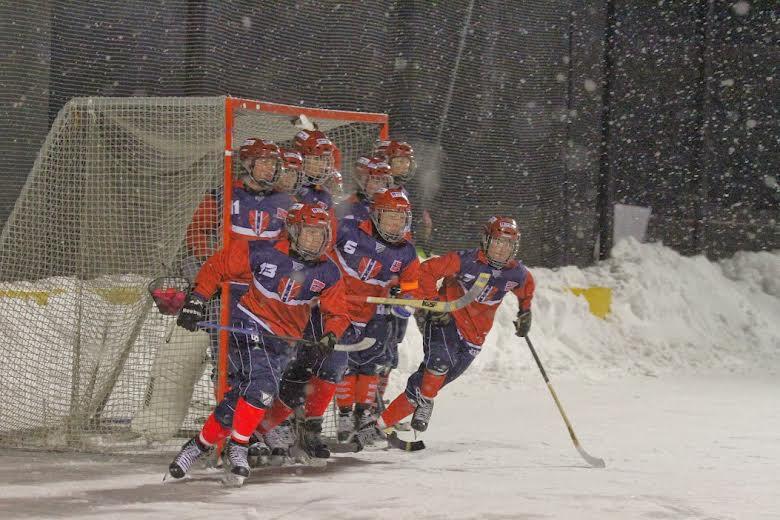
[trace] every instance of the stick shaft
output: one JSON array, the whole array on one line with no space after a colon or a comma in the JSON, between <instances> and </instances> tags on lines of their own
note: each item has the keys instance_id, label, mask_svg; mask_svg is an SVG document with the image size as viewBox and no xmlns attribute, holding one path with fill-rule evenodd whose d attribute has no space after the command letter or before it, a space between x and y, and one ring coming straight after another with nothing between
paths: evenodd
<instances>
[{"instance_id":1,"label":"stick shaft","mask_svg":"<svg viewBox=\"0 0 780 520\"><path fill-rule=\"evenodd\" d=\"M581 446L570 422L555 391L550 381L538 355L529 337L525 335L525 339L549 391L564 422L574 445L583 458L590 464L595 467L605 467L604 460L588 455Z\"/></svg>"}]
</instances>

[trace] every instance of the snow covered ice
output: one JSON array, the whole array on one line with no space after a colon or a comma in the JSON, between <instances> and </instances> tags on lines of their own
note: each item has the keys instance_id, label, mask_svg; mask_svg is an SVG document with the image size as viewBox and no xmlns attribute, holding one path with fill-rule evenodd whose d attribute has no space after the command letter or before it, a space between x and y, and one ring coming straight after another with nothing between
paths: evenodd
<instances>
[{"instance_id":1,"label":"snow covered ice","mask_svg":"<svg viewBox=\"0 0 780 520\"><path fill-rule=\"evenodd\" d=\"M0 515L4 518L215 518L385 518L768 519L780 518L779 479L776 469L780 454L780 409L777 404L780 358L780 252L741 253L715 264L702 257L684 257L663 246L625 241L615 248L611 259L589 268L533 269L538 284L532 338L584 449L606 461L606 469L590 469L577 453L526 346L512 334L516 302L508 298L498 313L496 324L474 366L463 378L441 392L425 440L428 448L422 452L374 451L335 456L325 468L288 467L254 472L242 489L225 489L219 483L219 473L198 471L187 481L161 485L169 454L142 457L7 451L0 455ZM573 295L567 288L599 285L613 288L612 314L604 320L592 316L584 299ZM421 357L420 336L412 327L401 349L403 358L387 395L393 398Z\"/></svg>"}]
</instances>

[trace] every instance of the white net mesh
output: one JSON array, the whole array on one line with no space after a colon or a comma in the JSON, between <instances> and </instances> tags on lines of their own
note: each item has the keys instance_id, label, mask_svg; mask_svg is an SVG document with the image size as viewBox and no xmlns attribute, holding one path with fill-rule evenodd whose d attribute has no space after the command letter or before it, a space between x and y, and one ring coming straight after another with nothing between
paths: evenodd
<instances>
[{"instance_id":1,"label":"white net mesh","mask_svg":"<svg viewBox=\"0 0 780 520\"><path fill-rule=\"evenodd\" d=\"M0 237L0 339L4 346L4 368L0 373L0 391L5 399L0 411L0 438L4 445L113 452L169 448L181 442L175 437L196 431L214 404L208 333L189 333L173 325L173 318L159 314L145 286L157 276L181 273L192 256L184 239L195 210L208 193L219 203L224 177L225 97L201 98L77 98L68 103L58 115ZM237 148L246 137L257 136L285 142L297 131L288 115L265 112L256 105L235 109L233 147ZM331 117L311 117L338 143L347 164L372 145L379 132L379 124L355 122L347 112ZM221 224L218 220L212 232L215 247L220 244Z\"/></svg>"}]
</instances>

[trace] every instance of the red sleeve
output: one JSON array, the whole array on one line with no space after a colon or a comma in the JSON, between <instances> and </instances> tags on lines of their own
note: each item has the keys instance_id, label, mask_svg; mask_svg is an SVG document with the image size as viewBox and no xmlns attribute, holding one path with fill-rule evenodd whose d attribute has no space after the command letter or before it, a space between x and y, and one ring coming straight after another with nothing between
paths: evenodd
<instances>
[{"instance_id":1,"label":"red sleeve","mask_svg":"<svg viewBox=\"0 0 780 520\"><path fill-rule=\"evenodd\" d=\"M208 195L199 204L187 229L186 236L186 244L191 253L200 259L204 259L210 256L213 252L211 244L214 234L218 228L219 216L219 208L216 200L212 195Z\"/></svg>"},{"instance_id":2,"label":"red sleeve","mask_svg":"<svg viewBox=\"0 0 780 520\"><path fill-rule=\"evenodd\" d=\"M324 319L323 333L333 332L337 338L341 337L351 323L348 311L344 279L340 278L336 283L323 291L320 296L319 307Z\"/></svg>"},{"instance_id":3,"label":"red sleeve","mask_svg":"<svg viewBox=\"0 0 780 520\"><path fill-rule=\"evenodd\" d=\"M415 297L419 289L419 284L420 264L419 260L416 256L400 274L399 281L401 292L403 294L407 293Z\"/></svg>"},{"instance_id":4,"label":"red sleeve","mask_svg":"<svg viewBox=\"0 0 780 520\"><path fill-rule=\"evenodd\" d=\"M521 310L525 311L530 310L532 300L535 288L535 281L530 271L526 270L526 277L524 285L521 287L517 287L511 291L517 296Z\"/></svg>"},{"instance_id":5,"label":"red sleeve","mask_svg":"<svg viewBox=\"0 0 780 520\"><path fill-rule=\"evenodd\" d=\"M251 267L249 261L249 241L234 241L228 249L222 249L207 259L197 275L195 282L194 292L205 299L211 298L217 290L222 282L233 279L251 279Z\"/></svg>"},{"instance_id":6,"label":"red sleeve","mask_svg":"<svg viewBox=\"0 0 780 520\"><path fill-rule=\"evenodd\" d=\"M419 270L419 288L417 294L420 298L427 299L435 298L438 294L437 284L438 280L447 276L455 274L460 271L460 256L455 252L451 252L441 256L430 258L421 264Z\"/></svg>"}]
</instances>

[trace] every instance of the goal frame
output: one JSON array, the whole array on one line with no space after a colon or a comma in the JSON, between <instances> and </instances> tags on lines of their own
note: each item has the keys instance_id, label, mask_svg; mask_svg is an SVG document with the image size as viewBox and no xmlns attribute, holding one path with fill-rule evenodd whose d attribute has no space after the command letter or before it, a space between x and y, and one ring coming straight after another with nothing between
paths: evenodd
<instances>
[{"instance_id":1,"label":"goal frame","mask_svg":"<svg viewBox=\"0 0 780 520\"><path fill-rule=\"evenodd\" d=\"M233 134L235 113L239 110L250 110L294 117L304 115L314 120L333 119L379 125L379 138L385 140L389 138L389 115L381 113L347 111L295 106L227 96L225 102L224 167L222 221L222 240L223 248L227 248L231 245L230 222L231 214L233 177L232 158L234 151ZM224 329L219 331L219 343L217 369L218 376L215 391L216 402L220 402L224 397L228 389L227 376L229 333ZM230 325L230 290L229 283L223 283L221 289L220 324L224 326Z\"/></svg>"}]
</instances>

